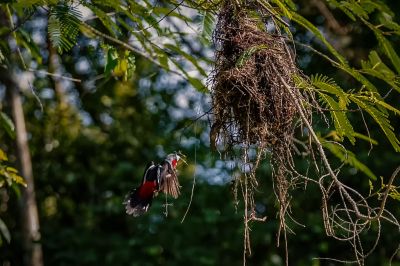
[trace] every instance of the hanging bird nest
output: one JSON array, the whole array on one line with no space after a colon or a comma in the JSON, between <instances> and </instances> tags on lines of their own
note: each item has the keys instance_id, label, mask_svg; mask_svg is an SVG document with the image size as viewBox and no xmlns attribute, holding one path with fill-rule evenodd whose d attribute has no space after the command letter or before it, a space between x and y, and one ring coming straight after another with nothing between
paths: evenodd
<instances>
[{"instance_id":1,"label":"hanging bird nest","mask_svg":"<svg viewBox=\"0 0 400 266\"><path fill-rule=\"evenodd\" d=\"M225 6L220 13L214 37L215 44L217 48L215 68L211 79L213 87L212 92L214 119L212 127L212 145L216 146L218 137L222 137L224 143L229 146L245 143L254 144L261 143L271 147L278 142L285 141L292 136L293 122L296 117L296 109L291 97L282 84L282 79L289 85L294 87L294 77L299 73L288 48L282 36L269 34L257 18L250 18L245 10L235 14L232 6Z\"/></svg>"},{"instance_id":2,"label":"hanging bird nest","mask_svg":"<svg viewBox=\"0 0 400 266\"><path fill-rule=\"evenodd\" d=\"M247 222L255 217L253 193L257 183L255 173L260 162L266 153L270 153L273 170L274 188L279 204L280 229L285 230L285 216L289 208L290 198L287 191L295 182L292 155L292 147L294 130L299 124L299 115L294 100L307 101L295 86L295 78L302 76L295 64L294 56L285 41L288 38L281 33L273 18L264 13L262 8L257 6L237 7L233 4L226 1L219 14L214 37L215 51L215 67L210 79L212 90L213 120L211 129L210 140L212 147L221 147L225 151L234 151L238 146L241 151L240 162L249 166L250 172L241 177L236 179L236 186L240 185L243 192L246 213L245 221L248 232ZM256 150L256 156L251 156L250 150ZM250 247L247 244L248 253Z\"/></svg>"},{"instance_id":3,"label":"hanging bird nest","mask_svg":"<svg viewBox=\"0 0 400 266\"><path fill-rule=\"evenodd\" d=\"M236 158L242 174L235 176L235 191L242 191L244 206L244 253L250 253L249 221L264 219L257 216L255 209L254 192L257 186L256 170L268 153L272 170L273 187L279 206L280 225L277 239L279 247L280 233L283 232L286 243L286 231L290 230L285 221L286 217L290 217L290 191L301 182L311 181L319 186L322 197L322 214L326 234L342 241L349 241L353 246L356 256L355 262L362 265L365 259L375 248L380 235L380 228L373 248L366 253L361 241L361 233L375 221L379 223L384 219L400 228L400 224L391 213L385 210L385 202L394 178L400 171L400 166L393 174L380 207L372 207L360 193L341 182L338 177L340 168L334 170L330 165L321 142L312 127L311 111L317 111L327 121L315 98L313 90L309 89L309 81L296 67L294 56L288 42L290 34L281 33L285 21L271 13L270 9L257 1L231 1L225 0L220 10L214 35L215 53L215 67L210 78L213 112L213 118L210 135L211 146ZM306 132L307 142L297 141L305 150L320 176L318 180L308 178L298 173L295 169L292 155L294 150L294 132ZM339 193L341 201L337 203L330 198L335 193ZM317 156L322 160L322 167L318 167ZM286 245L286 265L288 265L288 251ZM314 154L311 142L318 151ZM305 131L296 131L304 125Z\"/></svg>"}]
</instances>

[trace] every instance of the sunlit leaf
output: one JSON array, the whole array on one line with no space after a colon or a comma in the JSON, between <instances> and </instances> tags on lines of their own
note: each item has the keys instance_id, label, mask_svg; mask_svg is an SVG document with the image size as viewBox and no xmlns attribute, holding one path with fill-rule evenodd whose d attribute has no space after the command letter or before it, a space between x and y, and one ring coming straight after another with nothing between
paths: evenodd
<instances>
[{"instance_id":1,"label":"sunlit leaf","mask_svg":"<svg viewBox=\"0 0 400 266\"><path fill-rule=\"evenodd\" d=\"M4 220L0 219L0 231L2 235L7 242L8 243L10 243L11 239L11 236L9 231L6 225L3 221Z\"/></svg>"},{"instance_id":2,"label":"sunlit leaf","mask_svg":"<svg viewBox=\"0 0 400 266\"><path fill-rule=\"evenodd\" d=\"M15 127L13 122L12 121L5 113L1 112L0 113L0 120L1 126L5 129L7 133L11 138L15 138Z\"/></svg>"},{"instance_id":3,"label":"sunlit leaf","mask_svg":"<svg viewBox=\"0 0 400 266\"><path fill-rule=\"evenodd\" d=\"M5 152L1 149L0 150L0 161L8 161L8 158Z\"/></svg>"},{"instance_id":4,"label":"sunlit leaf","mask_svg":"<svg viewBox=\"0 0 400 266\"><path fill-rule=\"evenodd\" d=\"M321 140L322 145L343 162L351 166L367 175L371 180L377 180L377 176L369 169L367 165L364 164L357 159L355 154L352 152L343 148L343 147L332 142L328 142L323 140L322 142Z\"/></svg>"},{"instance_id":5,"label":"sunlit leaf","mask_svg":"<svg viewBox=\"0 0 400 266\"><path fill-rule=\"evenodd\" d=\"M81 11L72 5L63 4L59 4L51 7L50 8L48 24L48 31L50 39L54 47L56 47L60 53L70 50L76 43L76 39L79 33L82 16Z\"/></svg>"}]
</instances>

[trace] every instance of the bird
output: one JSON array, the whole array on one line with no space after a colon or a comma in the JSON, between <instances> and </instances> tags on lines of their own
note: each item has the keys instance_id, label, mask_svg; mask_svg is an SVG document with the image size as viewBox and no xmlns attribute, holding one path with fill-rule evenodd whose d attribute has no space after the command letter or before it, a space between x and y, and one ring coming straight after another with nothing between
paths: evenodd
<instances>
[{"instance_id":1,"label":"bird","mask_svg":"<svg viewBox=\"0 0 400 266\"><path fill-rule=\"evenodd\" d=\"M182 159L176 152L168 155L161 163L155 164L153 161L149 162L145 169L141 184L137 187L133 189L127 194L123 203L125 205L126 213L135 217L140 216L147 212L151 205L153 198L157 196L160 191L175 198L178 198L180 191L180 187L176 169L178 162Z\"/></svg>"}]
</instances>

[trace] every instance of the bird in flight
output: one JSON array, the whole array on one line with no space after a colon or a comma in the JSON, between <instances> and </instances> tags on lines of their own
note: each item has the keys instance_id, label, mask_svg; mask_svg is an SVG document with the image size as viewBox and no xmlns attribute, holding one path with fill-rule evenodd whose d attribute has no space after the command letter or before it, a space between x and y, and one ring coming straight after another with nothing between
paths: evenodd
<instances>
[{"instance_id":1,"label":"bird in flight","mask_svg":"<svg viewBox=\"0 0 400 266\"><path fill-rule=\"evenodd\" d=\"M176 169L179 160L185 161L176 153L168 155L160 164L155 164L153 161L148 164L143 175L142 183L138 187L133 189L127 194L124 202L126 213L135 217L137 217L147 212L152 203L153 199L160 191L175 198L179 197L180 191L180 187Z\"/></svg>"}]
</instances>

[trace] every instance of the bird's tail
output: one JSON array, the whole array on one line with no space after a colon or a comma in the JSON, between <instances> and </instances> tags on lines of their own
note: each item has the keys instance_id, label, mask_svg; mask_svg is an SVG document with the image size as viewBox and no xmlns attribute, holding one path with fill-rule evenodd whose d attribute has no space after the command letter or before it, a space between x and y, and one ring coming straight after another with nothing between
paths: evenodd
<instances>
[{"instance_id":1,"label":"bird's tail","mask_svg":"<svg viewBox=\"0 0 400 266\"><path fill-rule=\"evenodd\" d=\"M126 212L128 215L132 215L135 217L142 215L147 212L147 211L151 205L152 201L152 197L144 198L139 197L138 189L132 189L129 194L127 194L125 199L123 203L125 206Z\"/></svg>"}]
</instances>

